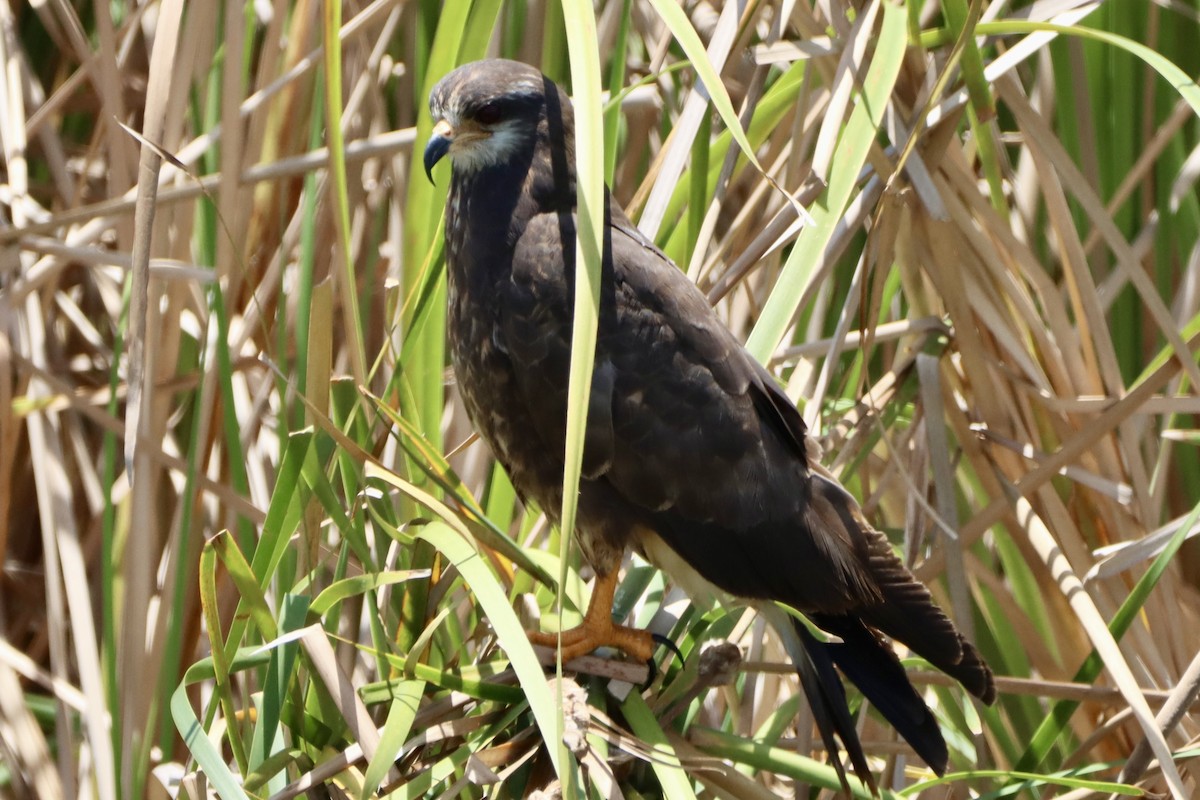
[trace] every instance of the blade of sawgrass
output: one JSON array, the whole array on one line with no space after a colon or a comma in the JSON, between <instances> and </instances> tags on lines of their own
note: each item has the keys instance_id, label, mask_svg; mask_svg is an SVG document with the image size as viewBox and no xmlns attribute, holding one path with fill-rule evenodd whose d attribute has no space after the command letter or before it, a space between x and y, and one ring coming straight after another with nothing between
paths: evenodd
<instances>
[{"instance_id":1,"label":"blade of sawgrass","mask_svg":"<svg viewBox=\"0 0 1200 800\"><path fill-rule=\"evenodd\" d=\"M278 467L275 487L271 497L271 501L252 559L252 567L260 586L265 589L270 578L277 573L281 560L285 557L290 540L300 523L306 497L303 492L298 491L302 486L300 475L313 443L313 434L310 430L295 432L289 436Z\"/></svg>"},{"instance_id":2,"label":"blade of sawgrass","mask_svg":"<svg viewBox=\"0 0 1200 800\"><path fill-rule=\"evenodd\" d=\"M249 564L245 559L244 555L227 531L223 531L205 544L205 549L214 551L220 559L237 591L239 598L239 604L236 616L246 616L255 624L261 637L268 640L274 639L278 635L275 618ZM240 643L227 641L227 649L236 650Z\"/></svg>"},{"instance_id":3,"label":"blade of sawgrass","mask_svg":"<svg viewBox=\"0 0 1200 800\"><path fill-rule=\"evenodd\" d=\"M349 357L352 374L357 382L364 383L366 378L366 362L362 320L358 305L357 286L350 232L350 218L344 143L342 128L342 51L340 33L342 24L340 3L327 0L323 4L323 39L324 65L327 88L323 95L326 106L326 135L330 157L329 166L331 179L333 216L338 242L335 259L340 270L336 270L339 296L343 309L344 334L349 345Z\"/></svg>"},{"instance_id":4,"label":"blade of sawgrass","mask_svg":"<svg viewBox=\"0 0 1200 800\"><path fill-rule=\"evenodd\" d=\"M251 782L250 777L271 759L281 756L288 757L283 718L289 688L296 665L299 647L295 641L288 641L281 646L270 649L271 659L263 677L261 700L257 703L257 711L248 758L248 770L245 788L250 791L258 791L259 785ZM309 601L306 596L289 594L283 598L278 628L284 637L301 629L308 614ZM280 771L262 784L270 793L281 791L286 783L286 774Z\"/></svg>"},{"instance_id":5,"label":"blade of sawgrass","mask_svg":"<svg viewBox=\"0 0 1200 800\"><path fill-rule=\"evenodd\" d=\"M741 149L751 164L766 175L743 129L728 93L717 72L708 58L702 40L680 5L668 0L649 0L690 61L704 85L713 105L733 139ZM651 238L656 229L656 225L651 227ZM765 178L774 185L773 179Z\"/></svg>"},{"instance_id":6,"label":"blade of sawgrass","mask_svg":"<svg viewBox=\"0 0 1200 800\"><path fill-rule=\"evenodd\" d=\"M663 788L664 795L682 800L695 800L695 794L691 780L675 754L667 736L659 725L653 713L639 693L631 692L621 707L634 733L654 751L651 765Z\"/></svg>"},{"instance_id":7,"label":"blade of sawgrass","mask_svg":"<svg viewBox=\"0 0 1200 800\"><path fill-rule=\"evenodd\" d=\"M968 112L969 121L979 152L979 159L989 186L993 206L1001 211L1007 208L996 144L992 136L992 121L996 114L995 101L991 93L989 82L984 74L982 58L975 40L975 33L983 5L979 3L968 4L963 0L942 0L941 4L949 29L955 31L957 41L962 48L960 64L969 95Z\"/></svg>"},{"instance_id":8,"label":"blade of sawgrass","mask_svg":"<svg viewBox=\"0 0 1200 800\"><path fill-rule=\"evenodd\" d=\"M1016 771L980 770L958 773L950 773L938 779L916 783L906 789L900 796L920 796L921 792L938 786L968 779L999 778L1017 781L1002 791L985 794L979 797L997 798L1013 795L1022 790L1045 791L1054 788L1066 788L1081 789L1093 792L1137 797L1144 796L1145 792L1139 788L1115 782L1090 779L1075 776L1098 769L1092 766L1071 772L1058 772L1051 774L1024 773Z\"/></svg>"},{"instance_id":9,"label":"blade of sawgrass","mask_svg":"<svg viewBox=\"0 0 1200 800\"><path fill-rule=\"evenodd\" d=\"M606 207L603 112L600 93L602 85L594 9L588 0L564 0L562 7L572 86L574 92L576 197L575 286L568 387L562 506L560 517L561 537L558 550L560 566L556 608L561 622L570 538L574 530L595 354L601 292L601 268ZM572 797L582 785L578 766L563 739L561 646L555 655L558 692L553 743L558 752L554 762L566 793Z\"/></svg>"},{"instance_id":10,"label":"blade of sawgrass","mask_svg":"<svg viewBox=\"0 0 1200 800\"><path fill-rule=\"evenodd\" d=\"M420 54L423 62L422 84L414 86L418 95L413 98L416 121L416 143L408 171L418 179L407 181L404 223L404 264L430 263L438 249L446 189L421 179L420 154L432 127L426 99L437 81L459 64L482 57L487 40L482 35L492 29L500 6L496 0L478 3L467 0L452 0L443 4L438 15L431 9L428 25L435 30L429 50ZM406 390L400 394L403 414L417 425L426 439L438 447L441 443L440 419L446 392L440 381L421 376L440 375L445 365L445 283L439 281L434 292L425 291L429 280L438 277L438 269L402 271L405 297L428 297L428 316L417 317L422 307L405 304L406 318L401 321L410 334L404 338L401 359ZM427 613L424 590L415 584L406 587L402 615L403 625L397 644L406 650L417 635L417 628ZM420 541L408 565L418 570L432 567L433 552Z\"/></svg>"},{"instance_id":11,"label":"blade of sawgrass","mask_svg":"<svg viewBox=\"0 0 1200 800\"><path fill-rule=\"evenodd\" d=\"M478 538L546 585L556 585L557 580L531 560L528 556L478 504L438 451L425 441L418 430L389 406L361 389L378 410L393 423L395 432L402 438L401 446L405 448L413 462L459 505L470 521L479 525Z\"/></svg>"},{"instance_id":12,"label":"blade of sawgrass","mask_svg":"<svg viewBox=\"0 0 1200 800\"><path fill-rule=\"evenodd\" d=\"M757 150L772 136L794 106L801 92L807 72L805 64L800 63L793 66L769 87L755 108L752 120L746 131L746 136L751 146ZM736 143L730 131L726 130L721 132L709 146L709 173L705 181L707 186L715 186L719 178L721 169L731 146ZM663 215L665 219L673 219L678 217L689 200L690 181L680 181L666 205ZM674 242L674 237L682 236L683 226L673 228L667 246L678 247ZM739 175L736 167L733 178ZM686 172L684 177L691 177Z\"/></svg>"},{"instance_id":13,"label":"blade of sawgrass","mask_svg":"<svg viewBox=\"0 0 1200 800\"><path fill-rule=\"evenodd\" d=\"M576 175L578 187L576 251L574 257L577 275L572 335L572 355L569 376L567 435L564 482L564 503L561 516L563 531L574 530L575 499L580 473L587 407L592 375L600 294L600 271L605 210L603 139L604 122L600 102L601 81L593 11L589 3L573 3L563 8L571 69L575 112Z\"/></svg>"},{"instance_id":14,"label":"blade of sawgrass","mask_svg":"<svg viewBox=\"0 0 1200 800\"><path fill-rule=\"evenodd\" d=\"M1108 627L1114 640L1120 641L1141 612L1144 605L1200 516L1200 506L1196 506L1132 590L1110 622ZM1042 721L1016 766L1017 770L1029 771L1042 764L1050 748L1063 732L1079 703L1065 700L1056 703ZM1078 683L1090 683L1096 680L1105 664L1099 653L1094 649L1079 668L1071 681Z\"/></svg>"},{"instance_id":15,"label":"blade of sawgrass","mask_svg":"<svg viewBox=\"0 0 1200 800\"><path fill-rule=\"evenodd\" d=\"M325 588L317 597L312 600L311 611L318 616L324 616L335 604L382 587L414 579L430 577L427 570L400 570L398 571L381 571L342 579Z\"/></svg>"},{"instance_id":16,"label":"blade of sawgrass","mask_svg":"<svg viewBox=\"0 0 1200 800\"><path fill-rule=\"evenodd\" d=\"M121 723L119 658L120 620L117 603L118 585L118 512L114 489L116 484L118 459L117 455L118 439L116 432L109 430L103 434L102 457L102 486L104 490L104 505L101 519L100 594L102 675L105 707L111 716L109 744L113 765L122 762L123 727ZM109 371L109 386L110 398L106 411L113 420L118 418L116 387L119 381L120 353L124 350L123 337L119 328L114 337L113 349L116 356ZM160 717L160 736L167 736L170 730Z\"/></svg>"},{"instance_id":17,"label":"blade of sawgrass","mask_svg":"<svg viewBox=\"0 0 1200 800\"><path fill-rule=\"evenodd\" d=\"M245 496L249 493L245 454L241 442L241 421L238 417L239 406L233 385L234 371L231 351L226 344L229 340L229 316L224 297L218 284L213 283L209 297L217 332L217 344L209 358L216 366L216 389L221 398L221 424L229 454L230 484L239 496ZM245 550L253 549L254 532L249 520L240 515L234 522L240 546Z\"/></svg>"},{"instance_id":18,"label":"blade of sawgrass","mask_svg":"<svg viewBox=\"0 0 1200 800\"><path fill-rule=\"evenodd\" d=\"M785 775L809 785L836 791L842 788L837 774L833 767L815 761L783 748L759 743L721 731L705 728L697 728L690 736L691 742L706 753L760 770ZM854 775L848 775L849 785L854 797L866 800L874 796ZM881 798L896 800L900 795L881 788Z\"/></svg>"},{"instance_id":19,"label":"blade of sawgrass","mask_svg":"<svg viewBox=\"0 0 1200 800\"><path fill-rule=\"evenodd\" d=\"M294 330L296 349L294 364L296 389L300 394L309 396L310 349L315 345L320 346L320 338L328 339L326 330L319 325L313 327L314 279L318 227L318 188L320 184L317 173L311 170L305 175L299 213L306 222L300 230L296 280L296 300ZM310 120L308 144L310 149L316 149L323 141L322 125L315 123L325 102L326 81L315 81L314 90L318 96L314 99L313 120ZM276 344L280 353L288 353L286 337L288 306L280 303L278 311L279 335L282 339ZM303 409L296 403L289 418L284 418L291 424L280 426L281 446L289 428L303 426ZM281 376L281 390L285 386Z\"/></svg>"},{"instance_id":20,"label":"blade of sawgrass","mask_svg":"<svg viewBox=\"0 0 1200 800\"><path fill-rule=\"evenodd\" d=\"M803 230L795 243L776 285L746 344L747 349L758 359L765 362L779 344L796 313L801 296L852 196L858 180L858 175L883 119L883 113L897 77L905 50L905 20L902 10L887 3L882 3L880 30L871 65L863 81L863 95L851 112L829 170L829 187L812 211L814 223Z\"/></svg>"},{"instance_id":21,"label":"blade of sawgrass","mask_svg":"<svg viewBox=\"0 0 1200 800\"><path fill-rule=\"evenodd\" d=\"M691 168L688 173L689 192L688 211L685 240L688 244L688 249L684 252L677 254L667 251L669 256L678 255L676 262L686 264L691 262L696 238L700 235L710 194L706 179L709 169L711 126L711 117L706 113L702 118L692 149L690 162Z\"/></svg>"},{"instance_id":22,"label":"blade of sawgrass","mask_svg":"<svg viewBox=\"0 0 1200 800\"><path fill-rule=\"evenodd\" d=\"M460 63L484 57L492 39L503 4L498 0L477 0L472 4L471 13L466 18L466 25L459 54ZM458 21L452 16L442 16L452 24Z\"/></svg>"},{"instance_id":23,"label":"blade of sawgrass","mask_svg":"<svg viewBox=\"0 0 1200 800\"><path fill-rule=\"evenodd\" d=\"M547 743L555 742L561 728L561 706L555 699L521 624L509 603L505 591L462 533L443 523L435 521L424 527L417 535L437 549L456 567L471 590L510 660L527 698L542 736ZM561 753L557 746L549 745L546 750L561 779L566 773L565 765L560 765Z\"/></svg>"},{"instance_id":24,"label":"blade of sawgrass","mask_svg":"<svg viewBox=\"0 0 1200 800\"><path fill-rule=\"evenodd\" d=\"M1133 52L1085 41L1081 46L1089 86L1103 102L1115 108L1145 109L1147 90L1157 88L1148 82L1137 55ZM1130 171L1149 132L1134 124L1116 124L1104 115L1095 120L1102 126L1104 157L1097 161L1097 185L1105 192L1112 192ZM1145 30L1148 21L1141 9L1123 7L1101 7L1089 22L1088 28L1095 27L1109 32ZM1130 336L1123 341L1113 340L1116 354L1127 375L1140 367L1140 355L1136 349L1142 337ZM1121 318L1139 313L1137 298L1128 292L1122 292L1113 309L1114 317ZM1130 204L1116 210L1113 217L1115 223L1123 232L1131 230L1138 214L1136 207ZM1146 44L1156 44L1151 38Z\"/></svg>"},{"instance_id":25,"label":"blade of sawgrass","mask_svg":"<svg viewBox=\"0 0 1200 800\"><path fill-rule=\"evenodd\" d=\"M364 773L361 794L364 798L373 797L397 758L411 731L426 685L424 681L402 681L391 686L392 698L390 708L380 736L380 742L374 757L370 760Z\"/></svg>"},{"instance_id":26,"label":"blade of sawgrass","mask_svg":"<svg viewBox=\"0 0 1200 800\"><path fill-rule=\"evenodd\" d=\"M976 34L983 36L1000 36L1046 32L1092 40L1118 48L1136 57L1153 70L1192 107L1196 114L1200 116L1200 86L1185 72L1169 59L1145 45L1125 36L1082 26L1070 26L1041 22L1028 22L1013 20L981 23L976 26ZM945 42L952 32L942 29L929 31L922 35L922 43L928 46L935 46Z\"/></svg>"},{"instance_id":27,"label":"blade of sawgrass","mask_svg":"<svg viewBox=\"0 0 1200 800\"><path fill-rule=\"evenodd\" d=\"M605 165L604 171L605 183L611 188L613 184L618 156L618 139L620 134L621 118L620 106L618 102L614 102L625 88L626 62L624 58L618 57L611 60L607 77L607 87L610 100L604 112L604 132L603 153ZM623 54L627 52L631 22L632 0L620 0L622 7L616 37L611 51L617 54Z\"/></svg>"},{"instance_id":28,"label":"blade of sawgrass","mask_svg":"<svg viewBox=\"0 0 1200 800\"><path fill-rule=\"evenodd\" d=\"M519 511L520 504L514 487L507 474L498 464L494 464L491 470L483 500L484 518L491 521L500 530L508 530Z\"/></svg>"},{"instance_id":29,"label":"blade of sawgrass","mask_svg":"<svg viewBox=\"0 0 1200 800\"><path fill-rule=\"evenodd\" d=\"M493 680L511 668L511 662L486 662L460 665L453 668L440 669L429 664L385 653L384 657L394 671L401 672L410 671L414 678L442 689L464 693L476 699L520 706L525 703L526 697L522 688ZM393 695L393 679L361 687L360 692L368 705L388 701Z\"/></svg>"},{"instance_id":30,"label":"blade of sawgrass","mask_svg":"<svg viewBox=\"0 0 1200 800\"><path fill-rule=\"evenodd\" d=\"M161 662L158 670L157 685L162 690L155 693L156 698L165 698L180 671L186 629L194 620L182 612L193 607L190 595L194 590L190 579L191 565L200 549L204 535L195 519L195 504L185 503L180 510L179 530L175 540L179 546L172 550L174 565L170 584L163 589L170 608L176 612L168 615L163 633L164 638ZM203 474L199 463L203 447L200 437L205 427L206 414L195 414L185 439L187 463L183 486L184 497L194 497ZM162 701L157 714L157 745L165 751L169 749L174 738L169 719L169 703ZM150 743L155 739L148 736L139 760L144 772L150 768ZM229 381L229 371L219 369L218 380ZM205 357L205 348L198 351L200 364ZM241 447L236 445L230 449L235 453L241 453Z\"/></svg>"},{"instance_id":31,"label":"blade of sawgrass","mask_svg":"<svg viewBox=\"0 0 1200 800\"><path fill-rule=\"evenodd\" d=\"M676 185L687 161L695 147L703 123L709 115L709 99L704 91L692 91L685 94L681 111L674 120L661 152L657 156L652 185L640 214L639 227L652 239L657 238L663 221L662 212L667 199ZM704 50L697 50L701 42L687 18L673 20L678 29L672 31L691 57L697 70L703 69L711 76L716 76L725 65L735 40L740 15L738 6L727 4L721 8L715 23L707 33L707 45ZM724 91L724 86L717 82L718 91ZM679 252L667 253L678 259ZM740 120L735 133L741 133Z\"/></svg>"},{"instance_id":32,"label":"blade of sawgrass","mask_svg":"<svg viewBox=\"0 0 1200 800\"><path fill-rule=\"evenodd\" d=\"M200 563L200 589L207 631L211 645L213 676L215 680L215 698L217 702L209 706L206 721L210 726L219 706L224 717L229 744L240 773L245 775L247 758L242 745L242 738L235 729L237 716L230 684L231 666L227 650L229 639L222 639L216 585L217 551L207 544L202 552ZM180 728L186 739L188 732Z\"/></svg>"},{"instance_id":33,"label":"blade of sawgrass","mask_svg":"<svg viewBox=\"0 0 1200 800\"><path fill-rule=\"evenodd\" d=\"M407 321L407 327L404 331L404 340L419 335L426 321L440 319L435 312L438 294L444 284L443 278L444 270L443 250L444 244L444 219L440 219L434 235L433 241L424 259L419 275L405 299L399 315L402 321ZM388 384L393 384L407 378L407 360L413 356L409 348L403 348L396 369Z\"/></svg>"},{"instance_id":34,"label":"blade of sawgrass","mask_svg":"<svg viewBox=\"0 0 1200 800\"><path fill-rule=\"evenodd\" d=\"M190 666L171 698L172 717L185 744L222 800L248 800L237 778L228 767L221 752L210 740L192 708L188 693L190 688L203 681L213 680L220 674L228 675L248 669L258 668L268 664L272 655L268 652L247 650L239 652L229 664L218 671L213 658L203 659Z\"/></svg>"},{"instance_id":35,"label":"blade of sawgrass","mask_svg":"<svg viewBox=\"0 0 1200 800\"><path fill-rule=\"evenodd\" d=\"M542 13L536 23L540 37L540 45L536 54L536 59L545 74L555 81L565 85L572 77L571 61L569 51L574 33L570 26L578 21L569 19L570 15L578 13L581 9L568 3L559 2L546 4ZM587 7L587 13L593 14L592 7Z\"/></svg>"}]
</instances>

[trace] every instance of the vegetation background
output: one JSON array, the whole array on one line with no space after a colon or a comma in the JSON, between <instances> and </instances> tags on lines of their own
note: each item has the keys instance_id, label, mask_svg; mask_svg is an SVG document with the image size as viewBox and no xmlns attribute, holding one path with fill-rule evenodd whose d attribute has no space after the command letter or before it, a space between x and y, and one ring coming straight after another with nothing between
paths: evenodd
<instances>
[{"instance_id":1,"label":"vegetation background","mask_svg":"<svg viewBox=\"0 0 1200 800\"><path fill-rule=\"evenodd\" d=\"M16 797L369 797L518 797L558 784L569 797L829 797L836 785L778 643L749 612L694 609L648 566L631 561L618 601L636 622L670 633L684 659L665 658L646 692L601 676L607 670L640 680L637 668L597 658L548 682L521 625L556 622L561 574L565 625L584 603L586 572L535 508L523 509L465 419L446 366L440 229L447 171L420 174L428 88L454 65L490 54L527 60L573 89L592 138L580 155L785 383L843 479L996 667L1002 699L986 709L912 662L947 735L956 772L936 781L871 711L860 715L863 739L889 797L1083 797L1150 792L1195 797L1200 726L1200 552L1191 541L1200 494L1200 365L1200 89L1200 12L1194 2L759 0L755 2L417 0L0 3L0 563L0 794Z\"/></svg>"}]
</instances>

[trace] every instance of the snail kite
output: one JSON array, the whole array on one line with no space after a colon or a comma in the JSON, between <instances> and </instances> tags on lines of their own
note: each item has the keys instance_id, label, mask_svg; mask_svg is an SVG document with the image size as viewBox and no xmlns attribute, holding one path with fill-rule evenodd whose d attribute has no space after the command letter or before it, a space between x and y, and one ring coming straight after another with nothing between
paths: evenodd
<instances>
[{"instance_id":1,"label":"snail kite","mask_svg":"<svg viewBox=\"0 0 1200 800\"><path fill-rule=\"evenodd\" d=\"M885 636L901 641L988 704L996 696L990 669L894 553L886 538L866 522L855 499L816 463L803 419L775 381L720 322L699 289L608 199L603 235L602 294L578 507L577 540L597 576L584 624L562 636L564 661L606 644L646 661L655 649L650 634L613 623L610 606L625 548L637 550L691 591L713 589L774 613L774 622L796 626L792 654L822 736L832 755L839 737L863 781L874 786L853 725L835 663L939 774L947 767L947 748L932 714L909 682ZM560 508L574 287L576 218L573 112L568 96L535 68L509 60L484 60L455 69L436 85L429 100L435 127L423 155L427 174L444 155L453 162L445 222L449 291L448 326L458 385L470 417L523 498L533 499L553 518ZM785 615L772 600L797 608L832 638L824 642ZM533 633L534 642L554 644L556 637Z\"/></svg>"}]
</instances>

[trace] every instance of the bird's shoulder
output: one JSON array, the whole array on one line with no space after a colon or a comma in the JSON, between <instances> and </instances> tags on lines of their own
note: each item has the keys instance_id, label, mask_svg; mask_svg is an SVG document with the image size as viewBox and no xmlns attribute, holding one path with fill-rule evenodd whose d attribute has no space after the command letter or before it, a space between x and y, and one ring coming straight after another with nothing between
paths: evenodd
<instances>
[{"instance_id":1,"label":"bird's shoulder","mask_svg":"<svg viewBox=\"0 0 1200 800\"><path fill-rule=\"evenodd\" d=\"M611 213L612 247L616 286L627 293L626 315L640 314L652 317L650 327L668 340L667 346L677 345L686 364L699 372L697 380L711 391L743 407L747 416L773 434L807 466L814 449L802 416L771 374L749 353L718 316L706 297L692 281L619 210ZM641 327L627 323L619 327L624 334L639 331Z\"/></svg>"},{"instance_id":2,"label":"bird's shoulder","mask_svg":"<svg viewBox=\"0 0 1200 800\"><path fill-rule=\"evenodd\" d=\"M640 504L654 509L672 504L696 519L743 514L755 503L749 494L733 503L734 485L745 480L769 493L768 483L795 497L797 480L806 480L811 453L803 419L771 375L750 355L719 318L701 291L613 204L607 214L594 380L588 422L591 473L605 478ZM549 420L565 415L565 394L574 298L575 214L565 212L537 214L529 220L514 249L511 283L500 301L506 338L532 411Z\"/></svg>"},{"instance_id":3,"label":"bird's shoulder","mask_svg":"<svg viewBox=\"0 0 1200 800\"><path fill-rule=\"evenodd\" d=\"M772 377L727 328L697 286L610 200L603 230L603 256L597 357L611 359L618 374L635 375L649 371L665 392L679 391L686 385L697 391L750 404L800 448L806 447L807 431L800 415ZM558 339L558 347L569 346L569 327L574 301L577 216L573 210L533 214L515 242L510 284L500 300L509 318L546 346Z\"/></svg>"}]
</instances>

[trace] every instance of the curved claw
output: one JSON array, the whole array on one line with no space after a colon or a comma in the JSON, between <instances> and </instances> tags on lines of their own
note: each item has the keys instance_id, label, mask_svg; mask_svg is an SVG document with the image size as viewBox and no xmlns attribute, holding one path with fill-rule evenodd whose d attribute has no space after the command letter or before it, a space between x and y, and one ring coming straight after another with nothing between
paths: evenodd
<instances>
[{"instance_id":1,"label":"curved claw","mask_svg":"<svg viewBox=\"0 0 1200 800\"><path fill-rule=\"evenodd\" d=\"M652 657L645 662L648 669L648 675L645 681L637 687L639 692L644 692L650 689L658 676L658 668L656 662Z\"/></svg>"},{"instance_id":2,"label":"curved claw","mask_svg":"<svg viewBox=\"0 0 1200 800\"><path fill-rule=\"evenodd\" d=\"M685 661L684 655L673 640L663 635L655 633L651 633L651 637L655 643L668 649L676 656L681 663Z\"/></svg>"},{"instance_id":3,"label":"curved claw","mask_svg":"<svg viewBox=\"0 0 1200 800\"><path fill-rule=\"evenodd\" d=\"M659 677L659 666L654 662L654 658L650 658L646 663L646 667L649 671L646 676L646 682L637 685L637 691L643 692L649 690L650 686L654 686L654 681Z\"/></svg>"},{"instance_id":4,"label":"curved claw","mask_svg":"<svg viewBox=\"0 0 1200 800\"><path fill-rule=\"evenodd\" d=\"M681 663L685 660L681 651L675 643L669 638L663 635L656 633L650 633L650 636L656 645L664 646L668 649L678 658ZM647 680L639 687L639 691L645 691L649 689L658 676L658 667L656 662L652 656L645 662L648 668L649 672Z\"/></svg>"}]
</instances>

